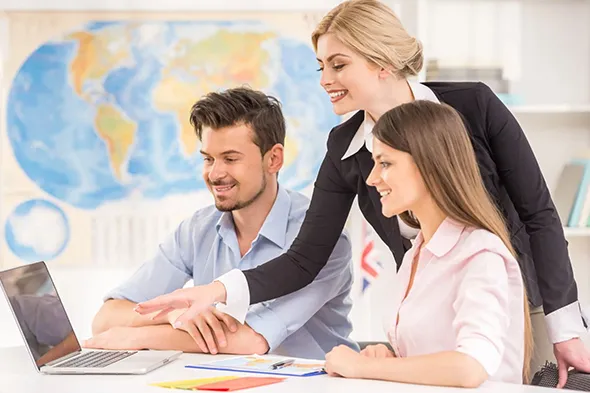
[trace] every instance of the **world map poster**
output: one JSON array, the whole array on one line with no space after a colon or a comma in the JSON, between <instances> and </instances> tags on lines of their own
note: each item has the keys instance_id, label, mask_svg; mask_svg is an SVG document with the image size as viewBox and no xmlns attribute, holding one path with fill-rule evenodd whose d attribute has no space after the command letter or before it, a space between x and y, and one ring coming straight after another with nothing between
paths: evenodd
<instances>
[{"instance_id":1,"label":"world map poster","mask_svg":"<svg viewBox=\"0 0 590 393\"><path fill-rule=\"evenodd\" d=\"M188 120L191 106L205 93L247 84L281 100L287 123L286 158L278 180L283 186L309 194L326 148L327 134L341 119L333 113L328 97L320 86L316 60L309 39L313 26L308 15L288 13L246 14L177 14L51 13L11 13L0 14L4 35L2 39L2 112L0 128L0 218L3 229L0 266L4 268L41 259L53 263L107 265L138 264L155 253L158 243L195 210L213 202L200 175L203 163L195 133Z\"/></svg>"}]
</instances>

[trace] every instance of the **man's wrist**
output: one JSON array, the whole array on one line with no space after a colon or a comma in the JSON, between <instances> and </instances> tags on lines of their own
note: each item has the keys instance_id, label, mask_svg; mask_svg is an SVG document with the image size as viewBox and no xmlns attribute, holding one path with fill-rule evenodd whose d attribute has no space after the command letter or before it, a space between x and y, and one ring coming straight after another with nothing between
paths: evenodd
<instances>
[{"instance_id":1,"label":"man's wrist","mask_svg":"<svg viewBox=\"0 0 590 393\"><path fill-rule=\"evenodd\" d=\"M218 281L214 281L208 286L210 286L213 292L214 296L214 302L219 303L221 303L225 304L227 299L227 292L225 286L222 282Z\"/></svg>"}]
</instances>

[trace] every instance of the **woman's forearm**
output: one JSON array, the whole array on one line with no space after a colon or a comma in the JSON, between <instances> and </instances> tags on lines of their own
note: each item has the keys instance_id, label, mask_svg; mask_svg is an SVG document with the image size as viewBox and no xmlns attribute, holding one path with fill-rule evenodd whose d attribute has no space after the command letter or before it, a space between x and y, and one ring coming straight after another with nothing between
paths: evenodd
<instances>
[{"instance_id":1,"label":"woman's forearm","mask_svg":"<svg viewBox=\"0 0 590 393\"><path fill-rule=\"evenodd\" d=\"M473 388L480 385L487 380L488 376L482 365L476 360L468 355L455 351L448 351L433 354L403 358L364 358L362 364L359 365L361 378L385 380L397 382L429 385Z\"/></svg>"}]
</instances>

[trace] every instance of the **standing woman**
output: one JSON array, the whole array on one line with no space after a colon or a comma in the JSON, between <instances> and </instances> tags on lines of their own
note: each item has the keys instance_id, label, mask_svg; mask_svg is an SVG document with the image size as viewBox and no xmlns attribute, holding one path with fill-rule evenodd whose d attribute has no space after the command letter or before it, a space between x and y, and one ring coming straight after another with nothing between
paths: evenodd
<instances>
[{"instance_id":1,"label":"standing woman","mask_svg":"<svg viewBox=\"0 0 590 393\"><path fill-rule=\"evenodd\" d=\"M327 141L327 152L318 174L310 206L299 234L288 252L252 270L230 272L209 285L181 290L139 305L137 312L145 313L190 305L190 309L177 320L179 324L215 302L226 303L226 311L242 322L249 305L286 295L310 284L325 264L345 224L355 196L364 216L391 250L399 267L417 230L401 223L396 217L387 218L381 214L380 195L366 181L372 168L372 128L381 115L399 105L419 99L445 103L460 113L468 130L484 185L506 221L512 244L517 254L529 298L533 306L543 306L548 331L560 369L560 387L566 382L568 365L590 373L590 357L579 337L584 330L577 292L562 226L536 159L520 126L510 112L487 86L481 83L438 82L416 83L407 80L421 70L423 63L422 45L409 35L391 9L377 0L352 0L341 3L323 18L311 36L321 72L321 84L329 95L337 115L357 111L349 120L333 128Z\"/></svg>"}]
</instances>

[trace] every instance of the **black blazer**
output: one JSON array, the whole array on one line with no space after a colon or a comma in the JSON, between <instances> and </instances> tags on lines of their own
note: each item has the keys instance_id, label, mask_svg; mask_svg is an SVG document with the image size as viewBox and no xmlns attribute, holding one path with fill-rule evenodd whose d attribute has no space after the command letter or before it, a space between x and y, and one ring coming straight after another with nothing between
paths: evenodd
<instances>
[{"instance_id":1,"label":"black blazer","mask_svg":"<svg viewBox=\"0 0 590 393\"><path fill-rule=\"evenodd\" d=\"M482 83L424 82L441 101L451 106L461 114L468 129L485 186L506 218L513 245L517 252L530 302L534 307L543 304L546 315L577 300L577 292L562 226L533 152L521 128L511 113L488 87ZM375 188L365 183L373 165L370 152L364 147L350 158L340 160L364 119L364 113L359 111L347 121L331 130L327 144L327 152L318 174L310 206L298 235L286 253L256 268L244 272L249 286L252 304L282 296L310 284L328 260L348 217L353 200L358 194L358 202L362 213L391 251L399 268L404 254L410 246L410 242L402 237L396 217L387 218L381 214L380 197Z\"/></svg>"}]
</instances>

